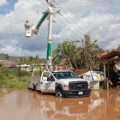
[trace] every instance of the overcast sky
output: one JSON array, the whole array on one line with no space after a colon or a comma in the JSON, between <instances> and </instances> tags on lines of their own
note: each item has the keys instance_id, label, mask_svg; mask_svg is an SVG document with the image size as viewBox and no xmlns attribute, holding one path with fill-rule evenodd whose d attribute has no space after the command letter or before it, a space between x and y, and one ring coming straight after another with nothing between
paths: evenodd
<instances>
[{"instance_id":1,"label":"overcast sky","mask_svg":"<svg viewBox=\"0 0 120 120\"><path fill-rule=\"evenodd\" d=\"M56 11L60 10L60 14L55 14L54 18L53 29L53 39L52 48L54 49L58 43L62 42L65 40L78 40L82 41L83 37L84 39L84 34L90 33L88 34L90 34L93 41L97 39L97 42L102 48L107 50L118 47L120 43L120 0L53 0L55 1ZM39 33L30 38L26 38L25 35L25 30L24 25L26 20L30 20L28 21L35 26L43 15L42 13L48 8L48 3L47 5L46 0L0 0L0 53L3 53L14 56L34 56L39 55L42 59L42 57L46 57L47 42L48 28L48 20L46 19L39 29ZM81 45L80 42L79 45Z\"/></svg>"}]
</instances>

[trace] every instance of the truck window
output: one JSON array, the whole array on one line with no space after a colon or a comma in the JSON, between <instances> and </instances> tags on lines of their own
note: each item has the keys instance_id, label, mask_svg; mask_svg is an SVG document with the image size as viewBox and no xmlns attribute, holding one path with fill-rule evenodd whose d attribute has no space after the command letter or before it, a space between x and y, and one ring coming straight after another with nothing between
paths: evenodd
<instances>
[{"instance_id":1,"label":"truck window","mask_svg":"<svg viewBox=\"0 0 120 120\"><path fill-rule=\"evenodd\" d=\"M48 77L49 75L49 73L48 72L44 72L43 75L43 77Z\"/></svg>"},{"instance_id":2,"label":"truck window","mask_svg":"<svg viewBox=\"0 0 120 120\"><path fill-rule=\"evenodd\" d=\"M49 77L48 75L47 81L55 81L54 77L51 75Z\"/></svg>"},{"instance_id":3,"label":"truck window","mask_svg":"<svg viewBox=\"0 0 120 120\"><path fill-rule=\"evenodd\" d=\"M58 79L62 79L73 78L77 78L78 76L73 72L70 71L66 72L58 72L54 73L54 76Z\"/></svg>"},{"instance_id":4,"label":"truck window","mask_svg":"<svg viewBox=\"0 0 120 120\"><path fill-rule=\"evenodd\" d=\"M54 77L48 72L44 72L43 75L42 79L44 80L51 81L55 81Z\"/></svg>"},{"instance_id":5,"label":"truck window","mask_svg":"<svg viewBox=\"0 0 120 120\"><path fill-rule=\"evenodd\" d=\"M46 72L44 72L42 78L42 80L47 81L47 79L50 73Z\"/></svg>"}]
</instances>

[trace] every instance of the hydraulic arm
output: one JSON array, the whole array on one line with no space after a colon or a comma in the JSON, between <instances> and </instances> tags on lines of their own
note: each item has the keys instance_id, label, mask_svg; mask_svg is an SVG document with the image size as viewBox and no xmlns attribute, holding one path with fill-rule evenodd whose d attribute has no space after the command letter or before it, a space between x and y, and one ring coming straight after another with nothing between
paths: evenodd
<instances>
[{"instance_id":1,"label":"hydraulic arm","mask_svg":"<svg viewBox=\"0 0 120 120\"><path fill-rule=\"evenodd\" d=\"M38 34L39 27L40 27L43 22L49 14L49 12L47 11L45 12L44 13L42 17L39 21L34 30L33 29L34 34Z\"/></svg>"}]
</instances>

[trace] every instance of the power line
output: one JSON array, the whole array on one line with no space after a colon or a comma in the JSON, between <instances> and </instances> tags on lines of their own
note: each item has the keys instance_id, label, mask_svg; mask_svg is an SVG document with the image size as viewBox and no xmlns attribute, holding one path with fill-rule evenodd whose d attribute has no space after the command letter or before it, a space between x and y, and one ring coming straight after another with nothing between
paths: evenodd
<instances>
[{"instance_id":1,"label":"power line","mask_svg":"<svg viewBox=\"0 0 120 120\"><path fill-rule=\"evenodd\" d=\"M79 37L83 36L88 33L90 32L86 32L84 33L82 28L82 31L78 32L79 27L81 31L81 29L79 25L78 27L76 24L74 24L74 26L71 27L74 29L74 32L76 31L78 34L76 34L75 32L75 34L78 36L79 33L80 34L82 35L80 36ZM71 20L75 23L77 22L76 21L72 19L67 20L69 19L67 19L63 16L66 21L70 24L71 24L70 20ZM93 36L95 36L94 33ZM63 9L62 11L64 12ZM78 17L78 19L79 19L79 18ZM84 28L85 28L85 27L84 26ZM92 36L91 35L91 37L92 37ZM82 39L82 38L81 37L81 39Z\"/></svg>"},{"instance_id":2,"label":"power line","mask_svg":"<svg viewBox=\"0 0 120 120\"><path fill-rule=\"evenodd\" d=\"M82 5L78 3L79 4L74 5L76 4L73 4L69 5L71 4L66 5L68 4L63 4L62 6L62 4L57 7L58 8L63 8L66 7L64 8L69 7L81 7L94 6L94 7L101 6L120 6L120 3L114 4L108 4L110 3L102 4L87 4L89 5L85 4L87 5Z\"/></svg>"},{"instance_id":3,"label":"power line","mask_svg":"<svg viewBox=\"0 0 120 120\"><path fill-rule=\"evenodd\" d=\"M71 39L73 38L74 40L76 37L76 40L78 40L77 35L79 37L74 31L71 32L74 32L77 36L71 36L70 35ZM61 26L61 23L60 26L63 27L62 25L66 26L64 25L66 25L63 21ZM59 24L55 23L56 24L59 26ZM67 39L69 39L68 37ZM75 37L75 38L74 39L74 37Z\"/></svg>"},{"instance_id":4,"label":"power line","mask_svg":"<svg viewBox=\"0 0 120 120\"><path fill-rule=\"evenodd\" d=\"M68 1L64 0L59 0L63 2L66 1L64 2L69 2L80 1L78 2L82 1L80 2L85 1L89 1L87 0L66 0ZM88 0L91 1L96 1L94 0ZM55 1L56 1L57 0L55 0Z\"/></svg>"},{"instance_id":5,"label":"power line","mask_svg":"<svg viewBox=\"0 0 120 120\"><path fill-rule=\"evenodd\" d=\"M75 19L72 19L72 16L71 19L74 23L79 23ZM81 29L81 27L79 25L77 26L77 25L75 25L77 29L80 28ZM81 35L83 34L83 35L86 34L83 32L83 28L82 31L80 31L81 33L80 33ZM70 12L74 15L71 9L68 8ZM85 25L83 23L80 22L80 24L82 24L85 29ZM75 16L75 18L77 18L77 20L79 20L78 16ZM63 10L62 10L64 12ZM81 33L82 33L82 34Z\"/></svg>"},{"instance_id":6,"label":"power line","mask_svg":"<svg viewBox=\"0 0 120 120\"><path fill-rule=\"evenodd\" d=\"M79 34L81 34L80 32L78 32L78 30L76 29L77 26L71 26L71 28L73 28L74 31L78 32ZM71 24L71 22L65 18L64 15L62 15L61 13L59 13L66 20L67 23ZM78 34L75 33L78 36ZM76 30L75 29L76 29ZM77 31L76 30L77 30ZM80 37L80 36L79 37Z\"/></svg>"},{"instance_id":7,"label":"power line","mask_svg":"<svg viewBox=\"0 0 120 120\"><path fill-rule=\"evenodd\" d=\"M72 27L74 31L76 31L78 29L78 26L75 25L75 26ZM66 21L70 24L72 24L63 15L64 19L66 19ZM76 35L79 37L79 35L78 34L76 34L76 32L75 32ZM71 20L73 21L72 19ZM64 23L64 22L61 22ZM66 24L65 24L66 25ZM77 28L77 29L76 28ZM76 29L76 30L75 29ZM80 34L80 33L79 33ZM82 34L81 35L82 35Z\"/></svg>"},{"instance_id":8,"label":"power line","mask_svg":"<svg viewBox=\"0 0 120 120\"><path fill-rule=\"evenodd\" d=\"M74 32L77 36L74 36L74 37L76 37L76 40L78 40L79 36L74 31L71 31ZM61 27L64 27L62 26L63 24L64 26L66 25L64 22L62 22L62 25L60 23ZM73 36L69 36L73 38ZM56 23L57 25L60 25ZM78 38L77 37L78 36ZM74 39L75 39L75 38Z\"/></svg>"},{"instance_id":9,"label":"power line","mask_svg":"<svg viewBox=\"0 0 120 120\"><path fill-rule=\"evenodd\" d=\"M76 33L77 32L83 36L84 35L84 32L83 35L77 31L76 31L78 29L78 27L80 28L79 26L74 26L74 27L72 26L73 29L74 29L74 32L78 37L81 37ZM70 19L68 20L61 13L60 15L62 15L62 16L67 21L67 23L71 24ZM64 25L67 25L64 22L62 22ZM76 23L76 21L74 21ZM73 20L71 19L73 21ZM63 10L62 10L63 11ZM77 28L77 29L76 29ZM76 31L76 32L75 31Z\"/></svg>"},{"instance_id":10,"label":"power line","mask_svg":"<svg viewBox=\"0 0 120 120\"><path fill-rule=\"evenodd\" d=\"M75 25L78 23L82 24L82 28L85 27L84 28L86 29L82 29L82 30L83 31L80 31L79 35L80 33L82 36L87 33L89 33L89 31L87 31L87 29L85 25L81 22L77 22L80 18L77 17L79 16L75 16L75 20L74 18L73 20L71 16L69 17L72 19L69 19L70 22L70 20L73 21L74 25L74 28L78 29L81 30L81 29L81 28L79 25ZM71 12L74 16L74 14L70 8L66 8ZM67 13L65 12L64 12L62 8L61 8L64 13ZM62 1L63 1L64 0L62 0ZM81 34L81 33L82 33L83 34ZM67 21L68 21L68 20L67 20ZM79 29L79 28L80 28L80 29Z\"/></svg>"}]
</instances>

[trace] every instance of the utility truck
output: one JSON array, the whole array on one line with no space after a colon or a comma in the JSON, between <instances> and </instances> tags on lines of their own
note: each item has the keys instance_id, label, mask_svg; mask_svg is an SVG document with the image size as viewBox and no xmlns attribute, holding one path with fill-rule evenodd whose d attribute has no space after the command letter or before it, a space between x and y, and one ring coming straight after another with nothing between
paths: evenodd
<instances>
[{"instance_id":1,"label":"utility truck","mask_svg":"<svg viewBox=\"0 0 120 120\"><path fill-rule=\"evenodd\" d=\"M55 94L56 97L63 97L72 96L70 95L75 96L89 96L91 91L90 87L90 83L84 79L79 78L74 72L69 70L61 71L57 71L51 72L46 70L42 72L41 77L30 77L29 82L29 87L30 89L40 91L42 93L50 93Z\"/></svg>"},{"instance_id":2,"label":"utility truck","mask_svg":"<svg viewBox=\"0 0 120 120\"><path fill-rule=\"evenodd\" d=\"M69 95L87 96L91 95L90 94L90 86L89 82L85 80L78 77L74 72L70 71L58 71L50 72L48 69L47 71L43 71L41 77L30 77L29 82L29 88L36 90L38 90L42 92L43 93L53 93L58 97L65 97ZM48 37L47 54L47 65L52 66L52 51L51 47L52 41L52 27L53 15L59 12L55 10L55 6L53 9L53 0L50 2L47 0L47 1L49 5L48 9L44 12L42 17L39 21L35 28L27 21L26 21L25 25L25 29L26 37L32 37L33 34L38 34L38 31L44 20L48 17L49 21L48 28L49 28L48 33ZM51 66L50 68L52 68Z\"/></svg>"},{"instance_id":3,"label":"utility truck","mask_svg":"<svg viewBox=\"0 0 120 120\"><path fill-rule=\"evenodd\" d=\"M85 96L89 96L90 94L90 86L89 82L84 79L79 78L74 72L70 71L57 71L51 72L48 70L42 72L41 77L30 77L29 82L29 88L34 90L38 90L42 92L40 93L53 93L58 97L65 97L70 95ZM34 34L38 35L38 31L40 27L44 20L48 17L49 19L48 41L47 50L47 65L52 66L52 52L51 48L52 40L52 27L53 15L57 13L59 11L55 11L53 7L52 1L48 4L50 5L46 11L44 13L42 17L39 21L35 28L26 21L25 26L26 37L30 37Z\"/></svg>"}]
</instances>

